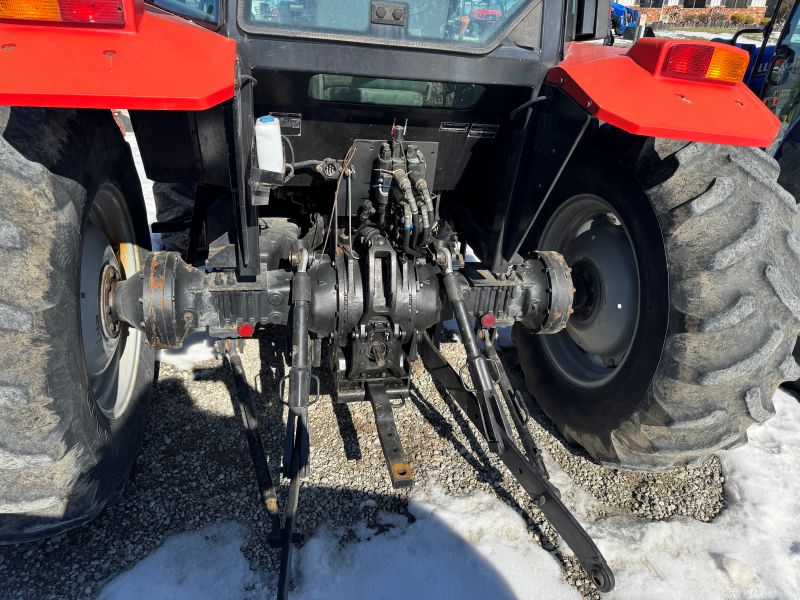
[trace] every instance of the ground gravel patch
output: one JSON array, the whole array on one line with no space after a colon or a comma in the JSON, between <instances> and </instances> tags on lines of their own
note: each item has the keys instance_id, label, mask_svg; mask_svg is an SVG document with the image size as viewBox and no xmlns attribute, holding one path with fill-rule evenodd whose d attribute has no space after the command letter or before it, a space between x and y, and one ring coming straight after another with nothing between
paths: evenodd
<instances>
[{"instance_id":1,"label":"ground gravel patch","mask_svg":"<svg viewBox=\"0 0 800 600\"><path fill-rule=\"evenodd\" d=\"M244 552L252 568L273 574L277 572L278 553L268 545L269 524L259 504L242 423L230 400L232 381L222 364L212 360L185 371L161 364L143 447L123 499L88 525L47 540L11 547L0 547L0 598L94 598L111 578L127 570L161 545L168 536L222 521L237 521L249 529ZM387 512L408 516L408 491L391 489L370 406L364 403L335 407L330 398L332 383L326 369L321 371L322 398L310 408L312 467L310 477L302 485L298 529L307 533L323 527L341 532L341 544L353 539L359 523L381 530ZM458 496L479 489L490 492L524 516L531 536L563 563L564 577L586 597L599 597L549 524L495 457L489 456L479 435L451 400L443 396L419 361L413 367L412 399L394 409L398 428L415 473L417 485L435 484L448 494ZM542 415L528 421L531 432L553 467L560 469L598 500L593 517L627 514L659 520L678 514L703 521L714 519L723 506L723 479L720 462L715 458L701 466L656 474L623 472L596 463L561 439ZM285 408L278 397L279 382L286 373L283 353L285 330L277 330L246 343L243 360L259 412L262 433L274 475L282 449ZM442 351L457 368L465 362L463 348L452 340L443 340ZM501 353L513 383L524 389L513 351ZM285 497L286 481L281 480L281 500Z\"/></svg>"}]
</instances>

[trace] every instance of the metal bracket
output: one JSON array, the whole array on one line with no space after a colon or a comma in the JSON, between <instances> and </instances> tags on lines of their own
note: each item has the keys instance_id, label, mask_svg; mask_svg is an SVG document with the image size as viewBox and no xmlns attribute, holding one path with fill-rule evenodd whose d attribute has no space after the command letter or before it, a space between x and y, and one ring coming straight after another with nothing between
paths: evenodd
<instances>
[{"instance_id":1,"label":"metal bracket","mask_svg":"<svg viewBox=\"0 0 800 600\"><path fill-rule=\"evenodd\" d=\"M381 444L393 487L398 488L409 487L413 485L413 472L405 451L402 445L392 412L392 405L385 386L382 382L366 382L366 391L374 411L379 440Z\"/></svg>"}]
</instances>

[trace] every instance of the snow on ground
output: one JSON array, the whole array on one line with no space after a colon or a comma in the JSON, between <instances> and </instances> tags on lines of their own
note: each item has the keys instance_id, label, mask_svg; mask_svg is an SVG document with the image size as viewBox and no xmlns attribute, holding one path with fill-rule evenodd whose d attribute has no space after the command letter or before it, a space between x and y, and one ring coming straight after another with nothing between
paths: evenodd
<instances>
[{"instance_id":1,"label":"snow on ground","mask_svg":"<svg viewBox=\"0 0 800 600\"><path fill-rule=\"evenodd\" d=\"M661 38L696 40L729 40L734 36L734 30L718 32L714 32L685 29L676 29L672 30L664 29L659 29L655 31L656 37ZM762 37L758 34L744 34L736 41L744 43L760 44ZM620 37L615 37L614 46L624 48L630 47L634 42ZM776 44L780 34L779 30L774 32L770 38L770 44ZM596 44L602 44L604 39L597 39L590 42Z\"/></svg>"},{"instance_id":2,"label":"snow on ground","mask_svg":"<svg viewBox=\"0 0 800 600\"><path fill-rule=\"evenodd\" d=\"M358 539L341 550L336 532L324 530L313 536L295 556L295 568L300 584L291 594L293 600L365 599L376 600L470 598L505 600L536 597L551 600L580 598L578 592L563 580L559 563L532 540L522 516L484 491L456 499L433 488L418 491L408 508L415 520L411 523L402 515L383 513L381 520L383 534L362 525L356 532ZM241 550L246 534L237 523L220 523L200 530L170 537L158 550L107 585L100 595L100 600L167 599L217 600L229 598L272 597L275 592L273 579L268 587L266 575L249 571Z\"/></svg>"},{"instance_id":3,"label":"snow on ground","mask_svg":"<svg viewBox=\"0 0 800 600\"><path fill-rule=\"evenodd\" d=\"M723 39L728 40L732 38L734 32L713 32L686 30L682 29L674 30L661 30L661 29L656 32L656 37L661 37L675 39L702 39L706 40Z\"/></svg>"},{"instance_id":4,"label":"snow on ground","mask_svg":"<svg viewBox=\"0 0 800 600\"><path fill-rule=\"evenodd\" d=\"M103 589L98 600L240 600L264 597L265 585L260 575L250 570L248 562L240 551L247 533L244 527L234 522L223 522L207 526L197 531L178 534L169 538L158 550L140 562L131 570L117 577Z\"/></svg>"},{"instance_id":5,"label":"snow on ground","mask_svg":"<svg viewBox=\"0 0 800 600\"><path fill-rule=\"evenodd\" d=\"M611 597L650 600L701 597L705 600L735 598L800 599L800 402L780 390L773 398L778 414L766 424L749 429L750 444L721 455L726 481L726 509L711 523L703 523L682 517L657 523L629 516L611 517L596 521L590 517L597 502L573 484L561 471L551 468L552 478L569 506L579 506L578 515L616 573L616 590Z\"/></svg>"},{"instance_id":6,"label":"snow on ground","mask_svg":"<svg viewBox=\"0 0 800 600\"><path fill-rule=\"evenodd\" d=\"M779 391L774 399L778 415L764 425L751 428L749 445L724 454L728 506L713 523L702 523L681 517L659 522L628 516L597 518L599 503L574 484L551 463L552 479L600 547L616 574L617 586L609 598L649 600L701 597L705 600L735 598L800 599L800 404L792 397ZM295 572L299 585L291 596L297 600L368 598L372 600L391 599L577 598L577 591L562 579L558 563L532 540L520 515L494 496L481 492L457 499L431 488L417 491L408 509L415 519L411 524L401 515L384 514L382 533L363 526L356 530L357 540L340 549L337 532L318 530L296 555ZM170 537L159 550L107 585L100 597L104 600L124 600L138 597L181 599L272 597L275 581L262 573L250 573L240 549L246 536L240 525L228 523Z\"/></svg>"},{"instance_id":7,"label":"snow on ground","mask_svg":"<svg viewBox=\"0 0 800 600\"><path fill-rule=\"evenodd\" d=\"M657 37L680 39L697 39L712 40L716 39L729 40L733 37L735 31L714 32L679 29L673 30L660 29L655 32ZM763 38L758 34L744 34L736 41L745 42L760 43ZM780 29L774 31L769 42L776 44L780 34Z\"/></svg>"},{"instance_id":8,"label":"snow on ground","mask_svg":"<svg viewBox=\"0 0 800 600\"><path fill-rule=\"evenodd\" d=\"M158 356L159 362L170 364L181 370L191 369L196 364L213 359L217 357L214 347L214 340L206 334L198 332L188 336L183 345L180 349L172 350L160 350Z\"/></svg>"},{"instance_id":9,"label":"snow on ground","mask_svg":"<svg viewBox=\"0 0 800 600\"><path fill-rule=\"evenodd\" d=\"M384 522L392 527L383 535L363 527L358 540L339 552L337 537L330 532L320 532L300 550L297 563L303 581L291 597L298 600L318 600L334 598L369 598L373 600L443 598L491 598L496 600L535 597L554 600L579 597L577 591L562 580L559 563L531 539L524 521L518 513L485 492L477 492L465 497L453 498L434 488L417 491L408 509L416 520L410 524L400 515L384 514Z\"/></svg>"}]
</instances>

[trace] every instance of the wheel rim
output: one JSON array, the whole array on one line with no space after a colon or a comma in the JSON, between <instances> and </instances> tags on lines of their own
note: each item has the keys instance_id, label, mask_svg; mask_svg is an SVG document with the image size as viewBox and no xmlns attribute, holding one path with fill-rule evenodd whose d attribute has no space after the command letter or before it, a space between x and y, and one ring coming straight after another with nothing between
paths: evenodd
<instances>
[{"instance_id":1,"label":"wheel rim","mask_svg":"<svg viewBox=\"0 0 800 600\"><path fill-rule=\"evenodd\" d=\"M110 303L109 274L115 270L121 279L139 270L139 255L134 243L135 237L134 228L123 194L114 186L106 183L98 191L90 206L82 231L80 282L80 314L83 356L92 397L99 409L109 418L120 418L127 410L135 383L142 338L140 331L115 322L107 313ZM117 329L113 331L112 322Z\"/></svg>"},{"instance_id":2,"label":"wheel rim","mask_svg":"<svg viewBox=\"0 0 800 600\"><path fill-rule=\"evenodd\" d=\"M541 341L546 357L563 377L575 385L583 387L599 387L612 379L626 361L637 330L639 315L640 280L634 247L627 228L617 212L606 200L594 195L578 195L570 198L559 206L546 223L537 247L560 252L571 266L575 290L574 311L565 331L555 335L543 336Z\"/></svg>"}]
</instances>

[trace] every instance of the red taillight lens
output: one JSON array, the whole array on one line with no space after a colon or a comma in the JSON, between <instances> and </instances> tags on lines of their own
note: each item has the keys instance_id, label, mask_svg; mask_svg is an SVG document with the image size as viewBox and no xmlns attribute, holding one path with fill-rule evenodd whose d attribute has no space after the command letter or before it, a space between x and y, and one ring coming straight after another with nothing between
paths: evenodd
<instances>
[{"instance_id":1,"label":"red taillight lens","mask_svg":"<svg viewBox=\"0 0 800 600\"><path fill-rule=\"evenodd\" d=\"M671 48L666 57L662 73L674 77L681 77L693 79L705 79L708 68L714 52L714 48L709 46L691 45L676 45Z\"/></svg>"},{"instance_id":2,"label":"red taillight lens","mask_svg":"<svg viewBox=\"0 0 800 600\"><path fill-rule=\"evenodd\" d=\"M61 12L61 20L67 22L87 22L105 24L122 25L124 22L123 10L121 0L58 0Z\"/></svg>"},{"instance_id":3,"label":"red taillight lens","mask_svg":"<svg viewBox=\"0 0 800 600\"><path fill-rule=\"evenodd\" d=\"M733 48L728 49L718 46L695 44L676 44L668 51L662 70L662 74L667 76L697 80L709 80L734 83L742 80L746 71L748 62L748 55Z\"/></svg>"},{"instance_id":4,"label":"red taillight lens","mask_svg":"<svg viewBox=\"0 0 800 600\"><path fill-rule=\"evenodd\" d=\"M81 23L120 26L124 24L124 16L122 4L122 0L0 0L0 20L27 20L72 23Z\"/></svg>"}]
</instances>

